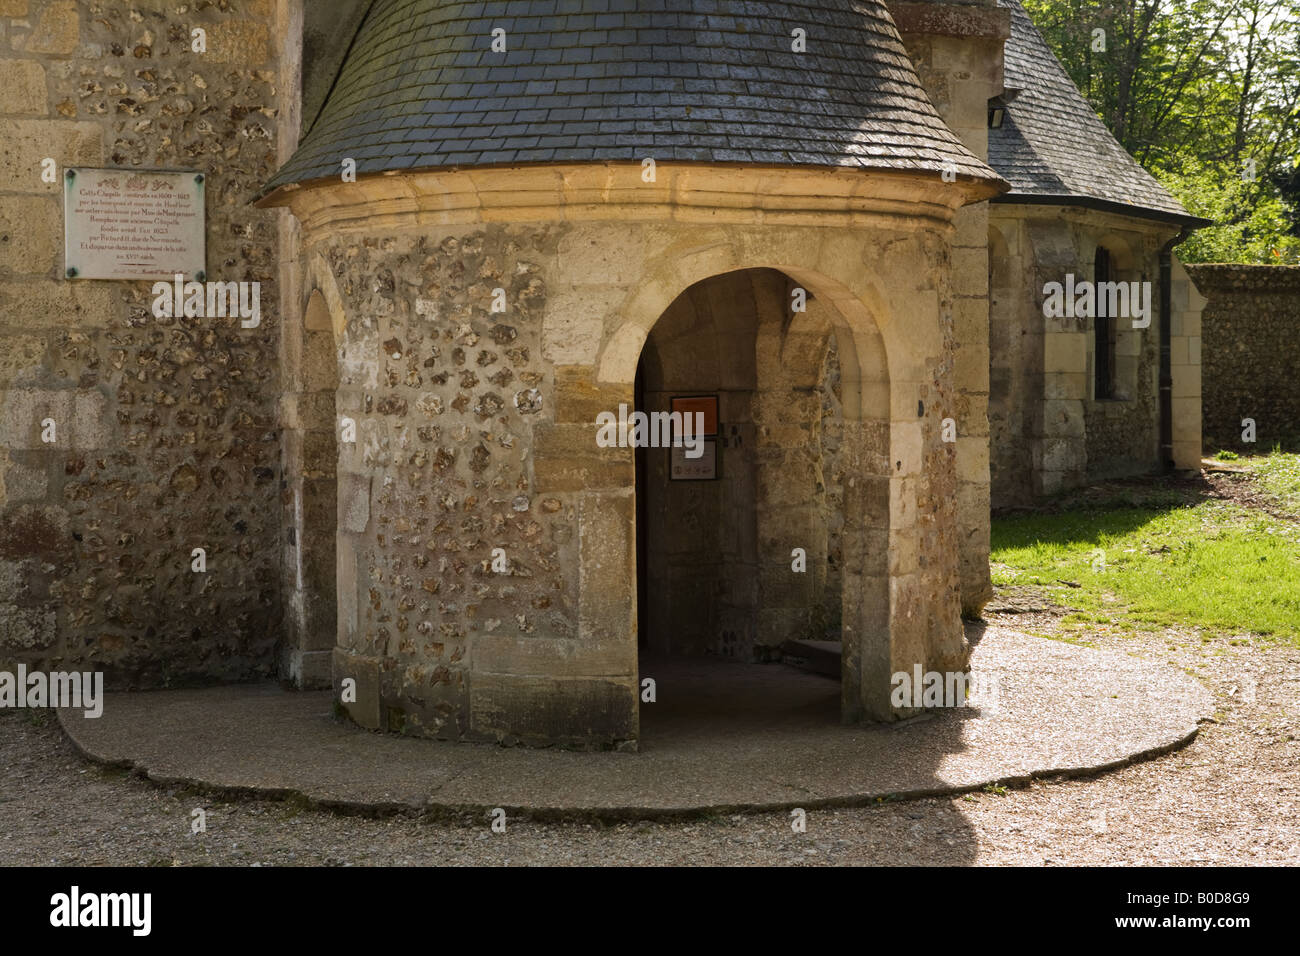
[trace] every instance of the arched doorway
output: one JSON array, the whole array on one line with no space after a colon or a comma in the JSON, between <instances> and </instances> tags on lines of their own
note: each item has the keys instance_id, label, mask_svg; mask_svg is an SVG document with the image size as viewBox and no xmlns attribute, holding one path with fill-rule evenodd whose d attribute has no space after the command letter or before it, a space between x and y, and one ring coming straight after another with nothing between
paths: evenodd
<instances>
[{"instance_id":1,"label":"arched doorway","mask_svg":"<svg viewBox=\"0 0 1300 956\"><path fill-rule=\"evenodd\" d=\"M889 408L883 348L873 327L860 336L875 348L869 393L870 416L862 421L863 387L857 341L837 310L783 271L756 267L713 276L685 288L653 325L642 348L634 389L634 407L652 417L691 407L710 409L698 464L690 463L683 448L641 447L636 453L638 647L642 678L667 669L696 695L695 717L711 712L734 720L748 707L773 720L795 711L799 720L851 720L860 715L860 683L851 680L844 692L827 678L840 679L842 666L860 669L864 641L882 663L888 660ZM655 713L642 707L643 734L654 736ZM774 663L760 675L751 667Z\"/></svg>"}]
</instances>

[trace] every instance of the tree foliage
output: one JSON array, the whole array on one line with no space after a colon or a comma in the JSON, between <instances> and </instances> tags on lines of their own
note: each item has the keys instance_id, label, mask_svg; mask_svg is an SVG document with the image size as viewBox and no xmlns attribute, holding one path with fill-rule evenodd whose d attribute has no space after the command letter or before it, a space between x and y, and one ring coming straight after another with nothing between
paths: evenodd
<instances>
[{"instance_id":1,"label":"tree foliage","mask_svg":"<svg viewBox=\"0 0 1300 956\"><path fill-rule=\"evenodd\" d=\"M1300 262L1300 5L1294 0L1024 0L1025 7L1075 82L1119 142L1180 199L1189 212L1216 221L1179 247L1185 261Z\"/></svg>"}]
</instances>

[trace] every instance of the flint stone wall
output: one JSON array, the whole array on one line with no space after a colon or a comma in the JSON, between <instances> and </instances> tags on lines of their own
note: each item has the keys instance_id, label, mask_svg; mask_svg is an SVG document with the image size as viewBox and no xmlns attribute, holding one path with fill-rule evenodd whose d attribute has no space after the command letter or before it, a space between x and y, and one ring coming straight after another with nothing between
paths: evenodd
<instances>
[{"instance_id":1,"label":"flint stone wall","mask_svg":"<svg viewBox=\"0 0 1300 956\"><path fill-rule=\"evenodd\" d=\"M1285 266L1208 264L1185 266L1201 294L1209 300L1202 317L1202 414L1205 452L1228 449L1244 452L1266 452L1277 442L1290 443L1300 439L1300 379L1296 365L1300 335L1300 266ZM1242 442L1242 419L1253 418L1256 424L1256 443Z\"/></svg>"},{"instance_id":2,"label":"flint stone wall","mask_svg":"<svg viewBox=\"0 0 1300 956\"><path fill-rule=\"evenodd\" d=\"M340 647L347 657L383 661L371 679L383 700L412 702L384 707L383 722L391 730L458 739L469 732L471 636L480 671L528 671L526 660L498 661L519 636L549 644L577 637L576 580L578 502L572 494L535 494L531 482L533 426L545 409L540 335L547 290L539 261L554 254L562 229L494 227L455 230L438 240L415 235L336 242L312 250L326 259L348 313L339 352L338 415L356 421L356 444L341 444L339 463ZM480 707L492 707L489 678L478 683ZM492 312L496 288L505 290L505 312ZM506 573L493 570L494 548L503 550Z\"/></svg>"},{"instance_id":3,"label":"flint stone wall","mask_svg":"<svg viewBox=\"0 0 1300 956\"><path fill-rule=\"evenodd\" d=\"M149 0L126 4L64 0L10 0L0 5L0 461L0 667L103 669L112 688L254 678L271 674L278 617L278 320L274 282L275 213L253 209L248 202L275 167L276 46L270 33L275 6L268 0L186 6ZM261 327L243 330L237 318L154 318L150 283L63 280L62 171L68 165L198 169L207 176L207 266L212 281L261 281ZM207 573L191 572L191 551L206 548ZM191 30L206 30L207 53L191 51ZM56 182L41 180L42 159L57 163ZM56 422L56 442L40 440L45 417Z\"/></svg>"}]
</instances>

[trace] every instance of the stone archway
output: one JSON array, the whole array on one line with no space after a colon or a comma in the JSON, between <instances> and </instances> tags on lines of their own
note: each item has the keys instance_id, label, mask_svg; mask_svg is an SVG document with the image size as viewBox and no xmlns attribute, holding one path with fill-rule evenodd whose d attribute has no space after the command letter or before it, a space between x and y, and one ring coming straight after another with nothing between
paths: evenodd
<instances>
[{"instance_id":1,"label":"stone archway","mask_svg":"<svg viewBox=\"0 0 1300 956\"><path fill-rule=\"evenodd\" d=\"M891 545L909 555L905 528L891 541L891 515L907 516L907 487L896 487L891 466L891 395L885 342L875 321L857 301L855 327L834 304L852 302L831 280L806 271L759 267L730 271L695 281L678 294L644 335L641 355L647 411L666 411L671 393L720 391L722 482L707 495L691 494L689 487L666 491L663 462L643 472L660 480L659 496L677 501L678 510L651 506L644 524L652 538L673 542L666 548L640 541L630 563L651 562L634 576L653 603L635 608L635 630L673 637L658 648L772 661L785 641L824 635L831 508L839 543L835 614L842 643L842 719L847 722L898 717L888 703L890 676L897 669L892 637ZM823 371L833 337L838 368L839 435L834 466L842 475L831 503L820 436ZM727 536L726 549L703 541L706 534ZM806 306L794 312L791 297L797 289ZM805 570L794 571L797 548ZM627 341L614 335L616 349Z\"/></svg>"}]
</instances>

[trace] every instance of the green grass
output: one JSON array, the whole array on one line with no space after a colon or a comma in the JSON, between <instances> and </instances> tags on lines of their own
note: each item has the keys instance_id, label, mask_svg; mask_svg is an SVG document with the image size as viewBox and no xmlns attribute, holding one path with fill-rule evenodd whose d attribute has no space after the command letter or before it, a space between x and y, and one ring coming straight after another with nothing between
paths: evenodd
<instances>
[{"instance_id":1,"label":"green grass","mask_svg":"<svg viewBox=\"0 0 1300 956\"><path fill-rule=\"evenodd\" d=\"M1112 625L1124 630L1181 625L1199 626L1215 631L1270 635L1300 644L1300 525L1229 504L1209 501L1194 505L1153 505L1034 514L994 520L992 530L993 581L998 585L1040 585L1055 602L1074 611L1063 620L1068 630L1085 631ZM1300 476L1293 461L1289 479L1278 465L1275 481L1300 496Z\"/></svg>"},{"instance_id":2,"label":"green grass","mask_svg":"<svg viewBox=\"0 0 1300 956\"><path fill-rule=\"evenodd\" d=\"M1252 473L1257 477L1267 493L1276 499L1285 510L1293 514L1300 514L1300 454L1291 454L1283 453L1275 449L1273 454L1263 457L1249 459L1248 464Z\"/></svg>"}]
</instances>

